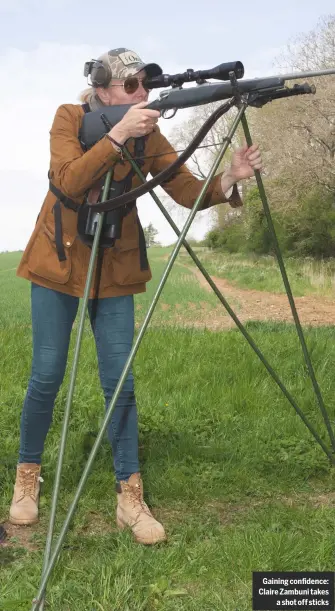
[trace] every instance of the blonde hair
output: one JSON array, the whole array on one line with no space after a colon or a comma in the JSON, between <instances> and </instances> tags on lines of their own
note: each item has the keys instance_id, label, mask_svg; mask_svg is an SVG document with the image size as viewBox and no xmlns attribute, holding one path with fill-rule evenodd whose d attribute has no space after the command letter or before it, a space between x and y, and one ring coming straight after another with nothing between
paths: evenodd
<instances>
[{"instance_id":1,"label":"blonde hair","mask_svg":"<svg viewBox=\"0 0 335 611\"><path fill-rule=\"evenodd\" d=\"M89 87L84 90L79 94L78 98L80 102L85 103L89 102L92 96L96 94L96 92L94 88L93 87Z\"/></svg>"}]
</instances>

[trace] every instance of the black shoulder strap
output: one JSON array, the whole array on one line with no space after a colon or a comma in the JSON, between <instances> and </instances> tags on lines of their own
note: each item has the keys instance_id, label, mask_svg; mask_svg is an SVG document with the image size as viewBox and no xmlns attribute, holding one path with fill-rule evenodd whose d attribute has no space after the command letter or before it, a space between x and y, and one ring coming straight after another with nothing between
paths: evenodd
<instances>
[{"instance_id":1,"label":"black shoulder strap","mask_svg":"<svg viewBox=\"0 0 335 611\"><path fill-rule=\"evenodd\" d=\"M144 159L140 159L144 157L145 151L146 139L147 141L148 136L141 136L143 137L135 138L134 155L135 156L137 165L141 166L144 165Z\"/></svg>"},{"instance_id":2,"label":"black shoulder strap","mask_svg":"<svg viewBox=\"0 0 335 611\"><path fill-rule=\"evenodd\" d=\"M91 109L88 103L84 103L83 105L82 103L82 107L83 109L85 114L91 111Z\"/></svg>"},{"instance_id":3,"label":"black shoulder strap","mask_svg":"<svg viewBox=\"0 0 335 611\"><path fill-rule=\"evenodd\" d=\"M57 197L57 199L61 201L65 207L69 208L76 212L80 209L80 205L70 198L65 196L61 191L54 186L50 180L50 177L48 172L49 184L49 188L52 193Z\"/></svg>"}]
</instances>

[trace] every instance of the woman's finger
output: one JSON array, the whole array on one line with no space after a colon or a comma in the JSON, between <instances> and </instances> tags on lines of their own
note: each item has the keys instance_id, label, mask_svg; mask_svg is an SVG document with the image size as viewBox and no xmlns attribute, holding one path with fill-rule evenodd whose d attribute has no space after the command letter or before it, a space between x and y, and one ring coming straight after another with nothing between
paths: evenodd
<instances>
[{"instance_id":1,"label":"woman's finger","mask_svg":"<svg viewBox=\"0 0 335 611\"><path fill-rule=\"evenodd\" d=\"M247 155L248 162L256 159L261 159L261 155L260 151L256 151L256 152L251 153Z\"/></svg>"}]
</instances>

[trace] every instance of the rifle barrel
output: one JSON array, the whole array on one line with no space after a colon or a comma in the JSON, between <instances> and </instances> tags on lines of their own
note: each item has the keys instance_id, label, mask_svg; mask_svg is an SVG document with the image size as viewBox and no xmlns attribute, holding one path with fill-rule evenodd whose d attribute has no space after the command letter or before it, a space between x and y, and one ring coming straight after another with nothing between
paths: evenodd
<instances>
[{"instance_id":1,"label":"rifle barrel","mask_svg":"<svg viewBox=\"0 0 335 611\"><path fill-rule=\"evenodd\" d=\"M280 78L286 80L291 80L296 79L313 77L320 76L335 74L335 66L334 68L324 69L323 70L311 71L300 72L284 74L277 74L274 76L270 76L266 78L272 79L270 78Z\"/></svg>"}]
</instances>

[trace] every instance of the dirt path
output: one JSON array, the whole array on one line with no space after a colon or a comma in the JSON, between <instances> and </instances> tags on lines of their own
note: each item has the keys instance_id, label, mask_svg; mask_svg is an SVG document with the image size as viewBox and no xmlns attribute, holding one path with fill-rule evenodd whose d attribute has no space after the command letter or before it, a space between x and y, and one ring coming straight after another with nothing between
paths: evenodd
<instances>
[{"instance_id":1,"label":"dirt path","mask_svg":"<svg viewBox=\"0 0 335 611\"><path fill-rule=\"evenodd\" d=\"M231 285L227 280L211 276L213 281L243 323L251 320L256 321L276 321L293 322L293 317L289 302L286 294L276 294L264 291L244 289ZM295 303L299 318L302 325L318 326L335 324L335 301L324 297L305 296L294 298ZM222 315L215 313L215 320L210 321L210 327L236 326L222 305ZM203 288L211 292L212 289L198 268L191 267L177 261L177 264L191 271L196 277Z\"/></svg>"}]
</instances>

